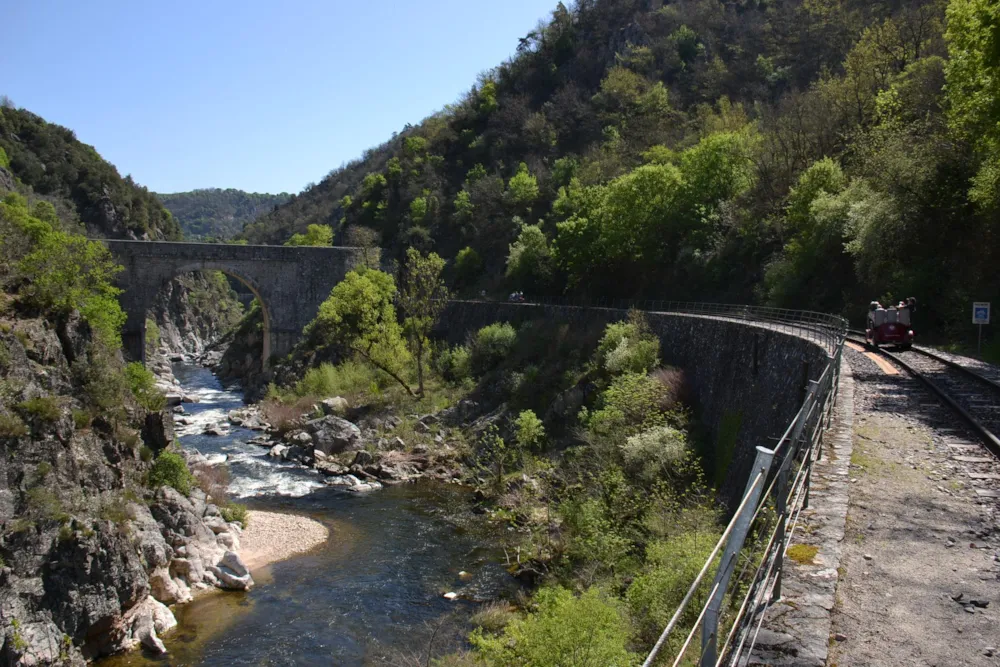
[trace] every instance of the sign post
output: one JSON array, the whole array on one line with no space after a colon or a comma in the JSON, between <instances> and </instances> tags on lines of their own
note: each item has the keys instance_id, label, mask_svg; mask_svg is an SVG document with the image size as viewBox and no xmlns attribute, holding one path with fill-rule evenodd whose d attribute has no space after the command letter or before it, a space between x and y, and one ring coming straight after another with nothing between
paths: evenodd
<instances>
[{"instance_id":1,"label":"sign post","mask_svg":"<svg viewBox=\"0 0 1000 667\"><path fill-rule=\"evenodd\" d=\"M991 306L990 302L973 302L973 324L979 325L977 353L981 357L982 332L984 325L990 324L990 314Z\"/></svg>"}]
</instances>

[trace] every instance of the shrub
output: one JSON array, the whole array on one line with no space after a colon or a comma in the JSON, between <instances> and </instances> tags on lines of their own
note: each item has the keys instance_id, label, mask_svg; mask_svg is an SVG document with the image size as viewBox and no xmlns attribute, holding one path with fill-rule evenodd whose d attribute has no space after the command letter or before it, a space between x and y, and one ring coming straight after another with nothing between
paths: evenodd
<instances>
[{"instance_id":1,"label":"shrub","mask_svg":"<svg viewBox=\"0 0 1000 667\"><path fill-rule=\"evenodd\" d=\"M703 526L680 531L664 540L655 542L647 548L647 564L644 572L636 576L625 595L634 622L644 643L652 644L675 611L717 542L719 534L713 527ZM702 584L699 595L682 616L682 624L688 628L694 623L711 586L711 579L705 579ZM675 632L675 637L683 637L686 632Z\"/></svg>"},{"instance_id":2,"label":"shrub","mask_svg":"<svg viewBox=\"0 0 1000 667\"><path fill-rule=\"evenodd\" d=\"M337 366L324 362L318 367L308 369L303 377L295 386L294 394L304 397L309 396L322 398L340 395L360 394L368 390L374 384L383 388L387 383L388 377L370 366L353 360L349 360Z\"/></svg>"},{"instance_id":3,"label":"shrub","mask_svg":"<svg viewBox=\"0 0 1000 667\"><path fill-rule=\"evenodd\" d=\"M615 378L601 396L601 408L589 415L585 415L587 428L595 435L605 437L626 437L665 423L665 415L661 407L664 403L667 392L661 384L649 376L635 373L626 373Z\"/></svg>"},{"instance_id":4,"label":"shrub","mask_svg":"<svg viewBox=\"0 0 1000 667\"><path fill-rule=\"evenodd\" d=\"M242 528L246 528L249 520L247 505L236 503L230 503L220 507L220 514L226 522L238 522Z\"/></svg>"},{"instance_id":5,"label":"shrub","mask_svg":"<svg viewBox=\"0 0 1000 667\"><path fill-rule=\"evenodd\" d=\"M148 480L150 487L157 488L163 486L169 486L186 496L190 494L193 477L183 456L175 452L163 451L159 455L149 473Z\"/></svg>"},{"instance_id":6,"label":"shrub","mask_svg":"<svg viewBox=\"0 0 1000 667\"><path fill-rule=\"evenodd\" d=\"M651 377L656 380L663 386L666 391L661 408L665 411L671 411L677 408L686 399L687 395L686 379L683 370L672 367L665 367L657 369L650 373Z\"/></svg>"},{"instance_id":7,"label":"shrub","mask_svg":"<svg viewBox=\"0 0 1000 667\"><path fill-rule=\"evenodd\" d=\"M161 340L161 333L157 323L154 319L147 318L146 321L145 347L147 356L150 356L158 350Z\"/></svg>"},{"instance_id":8,"label":"shrub","mask_svg":"<svg viewBox=\"0 0 1000 667\"><path fill-rule=\"evenodd\" d=\"M301 421L302 415L311 410L314 404L312 398L306 397L296 400L292 403L287 403L274 396L270 396L260 404L260 412L265 421L277 430L281 435L297 427Z\"/></svg>"},{"instance_id":9,"label":"shrub","mask_svg":"<svg viewBox=\"0 0 1000 667\"><path fill-rule=\"evenodd\" d=\"M61 408L59 400L55 397L48 396L46 397L36 397L22 402L17 405L17 409L28 418L36 418L41 421L47 423L57 422L61 415Z\"/></svg>"},{"instance_id":10,"label":"shrub","mask_svg":"<svg viewBox=\"0 0 1000 667\"><path fill-rule=\"evenodd\" d=\"M621 447L621 451L625 468L633 478L647 485L651 485L664 476L669 476L687 457L687 442L684 432L668 426L658 426L629 437Z\"/></svg>"},{"instance_id":11,"label":"shrub","mask_svg":"<svg viewBox=\"0 0 1000 667\"><path fill-rule=\"evenodd\" d=\"M24 422L15 414L0 413L0 437L5 438L17 438L22 437L28 434L28 429Z\"/></svg>"},{"instance_id":12,"label":"shrub","mask_svg":"<svg viewBox=\"0 0 1000 667\"><path fill-rule=\"evenodd\" d=\"M73 409L72 413L75 429L80 430L86 428L90 425L92 417L87 410Z\"/></svg>"},{"instance_id":13,"label":"shrub","mask_svg":"<svg viewBox=\"0 0 1000 667\"><path fill-rule=\"evenodd\" d=\"M627 321L613 323L608 325L595 353L595 360L598 366L613 374L628 373L645 373L659 365L659 356L660 348L659 339L652 333L644 316L639 311L630 311Z\"/></svg>"},{"instance_id":14,"label":"shrub","mask_svg":"<svg viewBox=\"0 0 1000 667\"><path fill-rule=\"evenodd\" d=\"M543 423L532 410L524 410L519 415L515 421L515 430L517 442L519 447L524 450L528 450L537 448L545 441L545 431Z\"/></svg>"},{"instance_id":15,"label":"shrub","mask_svg":"<svg viewBox=\"0 0 1000 667\"><path fill-rule=\"evenodd\" d=\"M466 247L459 251L455 258L454 263L455 277L458 284L465 285L472 284L479 276L483 267L483 263L481 257L475 250L470 247Z\"/></svg>"},{"instance_id":16,"label":"shrub","mask_svg":"<svg viewBox=\"0 0 1000 667\"><path fill-rule=\"evenodd\" d=\"M562 587L540 589L534 598L538 608L535 612L511 622L500 636L493 637L476 630L470 639L487 665L503 666L570 665L574 667L623 667L636 664L639 658L627 650L625 643L628 636L628 625L619 605L610 597L593 586L578 597Z\"/></svg>"},{"instance_id":17,"label":"shrub","mask_svg":"<svg viewBox=\"0 0 1000 667\"><path fill-rule=\"evenodd\" d=\"M502 631L510 622L516 618L516 613L513 608L508 602L490 602L485 604L474 614L470 618L470 623L486 632L495 633Z\"/></svg>"},{"instance_id":18,"label":"shrub","mask_svg":"<svg viewBox=\"0 0 1000 667\"><path fill-rule=\"evenodd\" d=\"M505 359L513 348L517 337L515 329L508 323L495 323L482 328L473 336L470 346L470 362L474 373L481 375L494 368Z\"/></svg>"},{"instance_id":19,"label":"shrub","mask_svg":"<svg viewBox=\"0 0 1000 667\"><path fill-rule=\"evenodd\" d=\"M140 405L148 411L157 412L165 408L166 400L164 394L157 389L155 383L155 377L152 372L146 369L141 362L131 362L125 366L125 375L130 391Z\"/></svg>"},{"instance_id":20,"label":"shrub","mask_svg":"<svg viewBox=\"0 0 1000 667\"><path fill-rule=\"evenodd\" d=\"M28 491L26 499L30 516L37 519L64 522L70 517L65 511L61 500L53 490L40 486L36 486Z\"/></svg>"},{"instance_id":21,"label":"shrub","mask_svg":"<svg viewBox=\"0 0 1000 667\"><path fill-rule=\"evenodd\" d=\"M435 366L439 374L448 382L460 383L471 377L471 356L468 348L464 346L456 346L451 348L445 348L438 353L435 362Z\"/></svg>"}]
</instances>

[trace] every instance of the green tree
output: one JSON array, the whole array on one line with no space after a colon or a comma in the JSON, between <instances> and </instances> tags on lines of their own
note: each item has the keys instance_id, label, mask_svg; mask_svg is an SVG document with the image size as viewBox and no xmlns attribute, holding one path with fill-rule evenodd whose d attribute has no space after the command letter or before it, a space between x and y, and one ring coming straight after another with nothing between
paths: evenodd
<instances>
[{"instance_id":1,"label":"green tree","mask_svg":"<svg viewBox=\"0 0 1000 667\"><path fill-rule=\"evenodd\" d=\"M518 170L508 183L507 192L507 196L514 205L530 210L531 205L536 201L539 195L539 189L537 178L529 172L527 165L522 162L519 166Z\"/></svg>"},{"instance_id":2,"label":"green tree","mask_svg":"<svg viewBox=\"0 0 1000 667\"><path fill-rule=\"evenodd\" d=\"M461 285L473 284L482 270L483 264L481 257L473 248L467 246L458 252L454 261L456 282Z\"/></svg>"},{"instance_id":3,"label":"green tree","mask_svg":"<svg viewBox=\"0 0 1000 667\"><path fill-rule=\"evenodd\" d=\"M510 245L505 276L517 287L524 289L544 290L550 283L553 276L553 261L546 236L538 225L524 225L515 243Z\"/></svg>"},{"instance_id":4,"label":"green tree","mask_svg":"<svg viewBox=\"0 0 1000 667\"><path fill-rule=\"evenodd\" d=\"M424 395L424 357L429 341L430 334L440 314L447 304L448 292L440 275L446 262L434 252L425 256L412 247L407 250L403 279L403 285L399 298L400 305L405 317L404 330L417 363L418 393Z\"/></svg>"},{"instance_id":5,"label":"green tree","mask_svg":"<svg viewBox=\"0 0 1000 667\"><path fill-rule=\"evenodd\" d=\"M363 267L348 273L343 281L334 287L329 298L321 304L317 318L305 328L307 337L322 344L335 345L356 354L391 377L411 395L415 394L400 374L408 356L393 302L396 292L396 286L391 276L380 271Z\"/></svg>"},{"instance_id":6,"label":"green tree","mask_svg":"<svg viewBox=\"0 0 1000 667\"><path fill-rule=\"evenodd\" d=\"M545 430L542 422L533 410L525 410L520 413L515 421L515 433L518 445L522 450L527 451L536 449L541 446L545 439Z\"/></svg>"},{"instance_id":7,"label":"green tree","mask_svg":"<svg viewBox=\"0 0 1000 667\"><path fill-rule=\"evenodd\" d=\"M331 246L333 238L333 230L329 225L309 224L305 234L295 234L284 244L287 246Z\"/></svg>"},{"instance_id":8,"label":"green tree","mask_svg":"<svg viewBox=\"0 0 1000 667\"><path fill-rule=\"evenodd\" d=\"M981 154L981 164L970 193L973 200L981 206L995 206L1000 204L1000 6L993 0L951 0L948 5L946 38L950 57L946 67L947 93L951 123L956 130L973 141Z\"/></svg>"}]
</instances>

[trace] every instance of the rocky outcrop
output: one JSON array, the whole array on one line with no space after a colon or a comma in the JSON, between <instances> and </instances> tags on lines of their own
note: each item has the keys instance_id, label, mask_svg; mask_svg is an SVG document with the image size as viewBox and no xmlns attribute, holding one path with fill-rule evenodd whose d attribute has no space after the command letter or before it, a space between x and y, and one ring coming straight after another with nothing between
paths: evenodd
<instances>
[{"instance_id":1,"label":"rocky outcrop","mask_svg":"<svg viewBox=\"0 0 1000 667\"><path fill-rule=\"evenodd\" d=\"M93 355L89 330L77 316L55 323L39 319L0 320L0 528L0 665L81 665L85 660L141 646L152 651L163 651L162 636L175 623L167 605L188 601L195 591L212 587L247 590L253 579L230 553L239 549L240 526L224 522L217 507L197 488L188 499L169 487L153 493L141 484L153 456L173 441L169 415L145 411L124 399L98 413L93 404L98 391L115 391L114 359Z\"/></svg>"}]
</instances>

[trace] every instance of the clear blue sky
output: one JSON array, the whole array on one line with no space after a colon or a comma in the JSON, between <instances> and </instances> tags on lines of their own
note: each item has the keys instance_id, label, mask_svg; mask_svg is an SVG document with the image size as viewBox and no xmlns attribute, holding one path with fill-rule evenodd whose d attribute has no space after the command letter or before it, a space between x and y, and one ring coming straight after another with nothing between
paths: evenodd
<instances>
[{"instance_id":1,"label":"clear blue sky","mask_svg":"<svg viewBox=\"0 0 1000 667\"><path fill-rule=\"evenodd\" d=\"M519 39L550 14L558 0L426 0L422 2L355 0L136 1L4 0L0 57L0 91L17 105L74 130L79 139L94 146L103 157L155 192L176 192L202 187L232 187L259 192L300 191L308 182L321 180L330 170L389 138L408 122L415 123L457 99L474 84L476 75L513 55Z\"/></svg>"}]
</instances>

